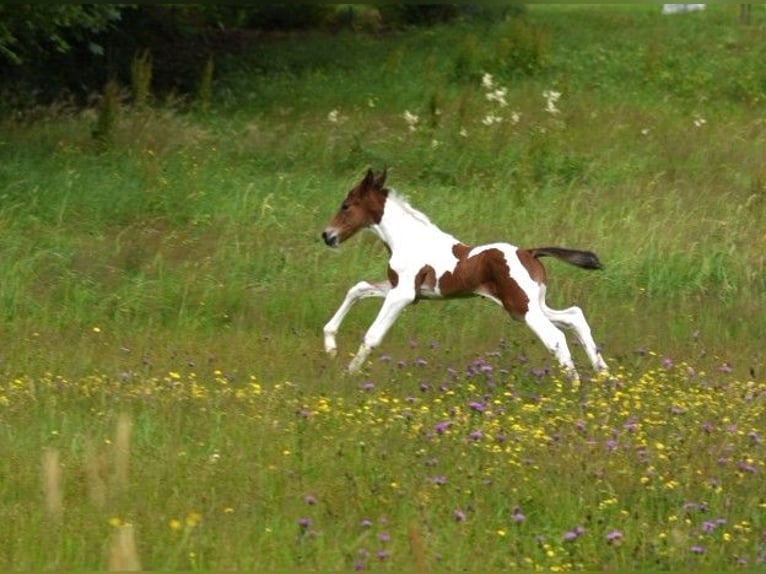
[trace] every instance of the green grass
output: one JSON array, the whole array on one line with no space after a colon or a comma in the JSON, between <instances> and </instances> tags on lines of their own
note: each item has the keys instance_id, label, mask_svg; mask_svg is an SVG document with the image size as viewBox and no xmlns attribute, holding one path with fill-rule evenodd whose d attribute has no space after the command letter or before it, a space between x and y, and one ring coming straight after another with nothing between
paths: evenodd
<instances>
[{"instance_id":1,"label":"green grass","mask_svg":"<svg viewBox=\"0 0 766 574\"><path fill-rule=\"evenodd\" d=\"M209 107L176 104L138 110L123 106L106 145L93 139L95 110L42 110L0 125L0 336L0 450L3 535L0 565L10 569L98 569L106 567L110 538L126 523L133 524L142 565L149 569L351 569L355 563L394 569L475 567L477 551L490 568L597 569L729 568L764 560L763 462L766 203L766 79L761 68L763 15L756 11L750 28L737 25L737 7L718 6L687 16L660 17L658 7L531 6L523 22L474 21L367 36L347 33L263 39L247 53L217 60ZM361 378L341 373L379 306L367 300L353 309L339 335L340 357L333 361L322 354L321 329L353 282L384 276L386 249L364 235L334 252L322 246L319 233L364 170L388 166L390 183L445 229L471 244L503 239L524 246L555 244L596 250L607 269L593 274L550 262L550 304L582 306L617 381L585 384L578 393L544 371L552 360L529 331L483 301L419 303L400 317ZM64 507L47 515L41 485L41 451L53 447L61 457ZM120 471L114 429L122 412L132 421L129 474ZM486 98L483 73L506 90L504 107ZM561 91L557 115L545 111L544 90ZM404 111L419 116L416 131L409 131ZM569 543L562 538L579 525L586 531ZM587 373L584 354L574 346L575 362Z\"/></svg>"}]
</instances>

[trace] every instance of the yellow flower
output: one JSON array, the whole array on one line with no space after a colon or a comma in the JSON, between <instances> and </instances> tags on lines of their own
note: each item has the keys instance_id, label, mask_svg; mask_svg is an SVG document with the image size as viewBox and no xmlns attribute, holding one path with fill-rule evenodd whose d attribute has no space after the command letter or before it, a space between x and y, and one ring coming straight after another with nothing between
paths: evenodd
<instances>
[{"instance_id":1,"label":"yellow flower","mask_svg":"<svg viewBox=\"0 0 766 574\"><path fill-rule=\"evenodd\" d=\"M190 511L186 518L186 524L189 528L193 528L197 526L201 520L202 516L198 511Z\"/></svg>"},{"instance_id":2,"label":"yellow flower","mask_svg":"<svg viewBox=\"0 0 766 574\"><path fill-rule=\"evenodd\" d=\"M174 518L169 521L169 526L172 530L176 531L180 529L182 525L181 521L177 519Z\"/></svg>"}]
</instances>

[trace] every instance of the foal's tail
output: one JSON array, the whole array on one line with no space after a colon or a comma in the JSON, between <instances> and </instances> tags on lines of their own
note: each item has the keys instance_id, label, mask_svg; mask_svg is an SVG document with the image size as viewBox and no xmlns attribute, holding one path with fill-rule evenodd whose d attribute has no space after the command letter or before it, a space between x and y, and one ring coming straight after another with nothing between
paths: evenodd
<instances>
[{"instance_id":1,"label":"foal's tail","mask_svg":"<svg viewBox=\"0 0 766 574\"><path fill-rule=\"evenodd\" d=\"M530 249L529 252L536 258L547 256L553 257L582 268L589 269L601 269L603 267L596 254L590 251L569 249L557 247L543 247Z\"/></svg>"}]
</instances>

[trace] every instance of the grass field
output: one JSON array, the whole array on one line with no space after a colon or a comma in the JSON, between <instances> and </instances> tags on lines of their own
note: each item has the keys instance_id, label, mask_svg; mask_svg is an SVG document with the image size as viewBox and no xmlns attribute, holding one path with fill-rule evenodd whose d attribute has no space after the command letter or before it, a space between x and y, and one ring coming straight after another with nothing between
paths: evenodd
<instances>
[{"instance_id":1,"label":"grass field","mask_svg":"<svg viewBox=\"0 0 766 574\"><path fill-rule=\"evenodd\" d=\"M217 60L209 107L158 98L146 109L134 109L126 86L116 121L102 142L92 137L100 111L56 106L1 120L0 130L0 335L0 538L3 569L416 569L531 568L543 570L757 568L766 561L764 286L766 238L766 85L763 10L755 10L749 27L738 24L736 6L711 5L705 12L662 18L658 6L532 6L523 18L503 21L480 19L377 35L308 33L260 39L249 52ZM571 388L533 334L482 300L417 304L402 315L360 377L344 375L344 368L379 305L361 302L344 322L335 361L323 355L321 330L353 282L384 277L386 251L368 235L334 250L326 249L318 236L348 190L369 168L389 168L388 182L442 227L469 244L501 240L524 246L551 244L596 250L607 268L595 273L547 262L551 306L581 305L615 377ZM584 353L574 346L575 362L588 375Z\"/></svg>"}]
</instances>

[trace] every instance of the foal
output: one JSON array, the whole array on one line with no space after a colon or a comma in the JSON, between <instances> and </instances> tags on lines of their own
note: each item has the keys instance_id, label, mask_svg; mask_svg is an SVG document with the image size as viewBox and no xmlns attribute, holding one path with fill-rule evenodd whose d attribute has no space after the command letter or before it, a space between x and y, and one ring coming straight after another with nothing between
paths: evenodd
<instances>
[{"instance_id":1,"label":"foal","mask_svg":"<svg viewBox=\"0 0 766 574\"><path fill-rule=\"evenodd\" d=\"M386 281L373 282L361 281L349 289L342 304L324 328L324 349L332 356L337 354L336 334L345 316L358 300L371 297L385 298L381 310L368 330L358 351L348 367L349 372L357 372L405 307L419 299L455 298L476 295L489 299L500 305L515 319L523 320L555 356L569 378L579 379L564 334L558 327L574 330L596 371L607 373L607 366L597 348L583 313L578 306L556 311L545 304L546 272L538 258L548 255L587 269L598 269L602 266L593 252L552 247L521 249L507 243L497 243L470 247L440 229L395 192L385 187L386 171L376 175L370 169L362 181L348 193L339 210L321 235L327 246L336 247L362 228L369 228L383 241L390 253Z\"/></svg>"}]
</instances>

